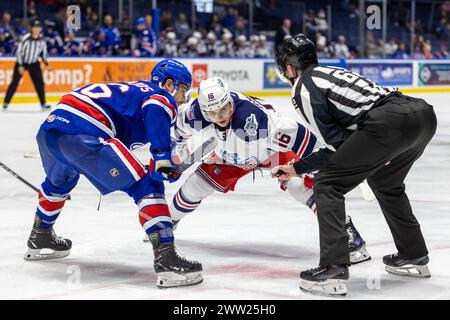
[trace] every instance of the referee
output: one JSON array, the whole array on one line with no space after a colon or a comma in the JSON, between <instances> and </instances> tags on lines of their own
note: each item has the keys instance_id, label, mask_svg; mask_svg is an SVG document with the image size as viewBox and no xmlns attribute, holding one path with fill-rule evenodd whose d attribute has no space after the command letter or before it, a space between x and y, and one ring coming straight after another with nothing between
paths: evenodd
<instances>
[{"instance_id":1,"label":"referee","mask_svg":"<svg viewBox=\"0 0 450 320\"><path fill-rule=\"evenodd\" d=\"M42 31L41 23L36 19L32 24L31 33L27 33L19 44L16 53L17 61L14 68L13 79L8 88L4 100L3 109L6 110L10 102L25 71L28 71L32 80L38 95L42 109L49 109L50 105L46 104L45 97L45 91L43 77L39 59L42 58L45 64L48 66L48 58L46 42L44 40L41 36L41 29Z\"/></svg>"},{"instance_id":2,"label":"referee","mask_svg":"<svg viewBox=\"0 0 450 320\"><path fill-rule=\"evenodd\" d=\"M285 39L277 49L276 62L278 71L293 86L293 103L299 114L323 143L324 147L293 164L275 168L273 174L283 180L302 174L319 170L315 177L314 186L320 235L320 267L301 272L300 288L308 292L332 295L345 295L347 291L345 282L349 277L348 236L345 229L345 194L357 186L366 178L377 199L391 232L398 252L383 257L386 271L392 274L421 278L430 277L428 251L418 222L413 214L405 189L404 181L413 164L421 155L435 133L437 122L433 108L423 100L403 95L395 89L381 86L349 70L318 65L316 51L312 42L301 33L293 38Z\"/></svg>"}]
</instances>

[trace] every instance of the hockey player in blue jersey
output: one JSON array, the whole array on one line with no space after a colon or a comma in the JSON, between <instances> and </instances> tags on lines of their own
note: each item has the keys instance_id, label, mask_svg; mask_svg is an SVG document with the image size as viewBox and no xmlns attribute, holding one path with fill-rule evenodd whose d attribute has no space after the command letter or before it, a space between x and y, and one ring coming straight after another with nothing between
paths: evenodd
<instances>
[{"instance_id":1,"label":"hockey player in blue jersey","mask_svg":"<svg viewBox=\"0 0 450 320\"><path fill-rule=\"evenodd\" d=\"M170 130L177 118L177 107L186 102L186 93L190 88L192 80L191 74L184 65L175 60L163 60L155 66L151 74L151 81L142 81L111 83L95 83L77 89L63 96L55 109L41 126L37 135L37 140L46 177L41 187L33 228L28 241L29 249L25 256L25 260L36 260L60 258L69 255L72 241L56 236L53 226L63 207L68 195L77 183L81 173L103 194L120 190L132 197L139 209L139 220L153 245L155 258L154 266L158 276L157 287L171 287L197 284L202 281L202 265L197 262L189 261L179 256L175 249L172 228L172 221L165 198L163 181L173 182L179 178L173 175L175 166L172 161ZM129 150L134 146L150 142L151 159L148 173ZM42 249L51 249L51 254L42 254Z\"/></svg>"}]
</instances>

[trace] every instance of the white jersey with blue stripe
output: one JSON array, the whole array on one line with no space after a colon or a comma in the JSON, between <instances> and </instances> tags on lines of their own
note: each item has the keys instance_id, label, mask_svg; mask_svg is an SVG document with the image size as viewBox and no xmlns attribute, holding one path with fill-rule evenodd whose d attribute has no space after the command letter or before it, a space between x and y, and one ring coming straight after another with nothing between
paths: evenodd
<instances>
[{"instance_id":1,"label":"white jersey with blue stripe","mask_svg":"<svg viewBox=\"0 0 450 320\"><path fill-rule=\"evenodd\" d=\"M261 99L247 96L235 92L231 93L234 106L234 112L229 126L226 130L222 130L212 123L205 112L201 110L197 99L190 104L182 106L179 110L179 114L175 128L175 134L178 141L186 141L199 132L203 137L214 137L218 142L215 152L224 162L249 169L258 165L277 152L283 152L292 151L300 157L308 156L316 147L317 139L309 130L299 123L289 118L280 116L271 105Z\"/></svg>"},{"instance_id":2,"label":"white jersey with blue stripe","mask_svg":"<svg viewBox=\"0 0 450 320\"><path fill-rule=\"evenodd\" d=\"M63 96L55 109L43 124L44 129L55 128L60 131L70 133L82 133L107 138L116 138L120 140L129 148L145 144L149 142L152 144L151 148L161 151L170 151L170 129L175 123L177 115L177 106L173 96L153 83L146 81L135 81L133 82L103 83L96 83L81 87Z\"/></svg>"}]
</instances>

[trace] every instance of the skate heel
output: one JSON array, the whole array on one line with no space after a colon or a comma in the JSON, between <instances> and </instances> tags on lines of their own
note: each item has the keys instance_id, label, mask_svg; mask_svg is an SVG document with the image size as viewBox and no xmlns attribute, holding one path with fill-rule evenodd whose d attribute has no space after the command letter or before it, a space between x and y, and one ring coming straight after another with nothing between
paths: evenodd
<instances>
[{"instance_id":1,"label":"skate heel","mask_svg":"<svg viewBox=\"0 0 450 320\"><path fill-rule=\"evenodd\" d=\"M371 260L371 257L367 249L365 244L364 243L361 247L354 251L350 252L350 261L352 265L360 263L366 261Z\"/></svg>"},{"instance_id":2,"label":"skate heel","mask_svg":"<svg viewBox=\"0 0 450 320\"><path fill-rule=\"evenodd\" d=\"M347 292L347 288L344 280L338 279L330 279L323 281L310 281L301 279L300 284L300 289L301 291L323 296L335 296L337 297L342 296L346 296Z\"/></svg>"},{"instance_id":3,"label":"skate heel","mask_svg":"<svg viewBox=\"0 0 450 320\"><path fill-rule=\"evenodd\" d=\"M201 272L194 272L179 274L181 273L169 272L161 272L157 274L157 287L161 289L169 288L174 287L189 286L201 283L203 280Z\"/></svg>"},{"instance_id":4,"label":"skate heel","mask_svg":"<svg viewBox=\"0 0 450 320\"><path fill-rule=\"evenodd\" d=\"M402 266L398 267L390 266L386 265L385 268L386 272L387 272L394 275L410 277L417 278L430 278L431 274L429 269L427 265L416 265L409 264Z\"/></svg>"},{"instance_id":5,"label":"skate heel","mask_svg":"<svg viewBox=\"0 0 450 320\"><path fill-rule=\"evenodd\" d=\"M47 249L43 248L45 249L28 249L28 250L24 256L24 260L27 261L32 261L47 260L58 259L63 258L69 256L70 252L70 250L55 251L56 250Z\"/></svg>"}]
</instances>

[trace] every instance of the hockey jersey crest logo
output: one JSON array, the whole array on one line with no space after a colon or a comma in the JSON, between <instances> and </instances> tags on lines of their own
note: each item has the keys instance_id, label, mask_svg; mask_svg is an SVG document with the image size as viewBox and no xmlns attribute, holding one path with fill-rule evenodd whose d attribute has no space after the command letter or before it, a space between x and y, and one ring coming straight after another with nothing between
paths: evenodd
<instances>
[{"instance_id":1,"label":"hockey jersey crest logo","mask_svg":"<svg viewBox=\"0 0 450 320\"><path fill-rule=\"evenodd\" d=\"M251 136L256 136L257 134L258 127L258 123L256 119L256 117L254 113L253 113L248 117L246 119L246 123L244 127L245 132L246 132Z\"/></svg>"}]
</instances>

